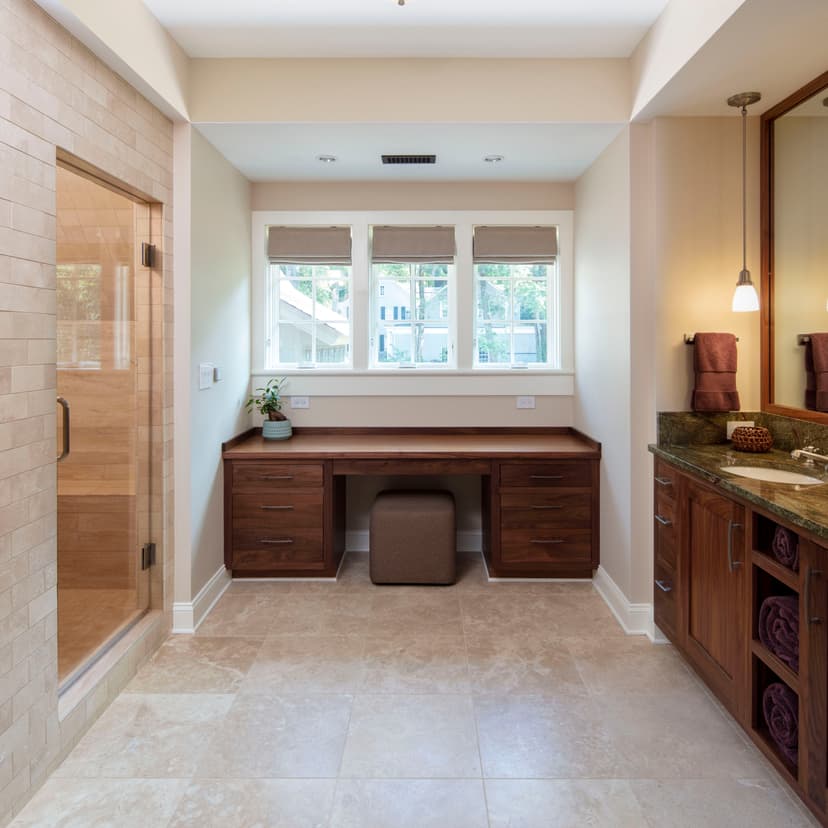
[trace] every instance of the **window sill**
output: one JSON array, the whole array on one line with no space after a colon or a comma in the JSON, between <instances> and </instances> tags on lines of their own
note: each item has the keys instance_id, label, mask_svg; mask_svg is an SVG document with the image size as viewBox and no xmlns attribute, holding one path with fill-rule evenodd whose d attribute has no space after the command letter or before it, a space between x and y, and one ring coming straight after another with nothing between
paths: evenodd
<instances>
[{"instance_id":1,"label":"window sill","mask_svg":"<svg viewBox=\"0 0 828 828\"><path fill-rule=\"evenodd\" d=\"M251 373L254 378L278 376L288 377L284 396L502 396L523 395L546 396L572 396L574 392L574 375L570 372L535 369L480 369L473 371L414 369L373 369L369 371L333 370L327 368L275 371L256 370Z\"/></svg>"}]
</instances>

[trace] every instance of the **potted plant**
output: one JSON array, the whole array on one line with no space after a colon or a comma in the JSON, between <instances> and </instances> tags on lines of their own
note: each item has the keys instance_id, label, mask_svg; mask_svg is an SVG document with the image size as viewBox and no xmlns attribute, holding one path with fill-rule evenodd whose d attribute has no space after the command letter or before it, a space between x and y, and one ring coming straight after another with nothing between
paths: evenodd
<instances>
[{"instance_id":1,"label":"potted plant","mask_svg":"<svg viewBox=\"0 0 828 828\"><path fill-rule=\"evenodd\" d=\"M287 381L285 377L270 379L265 386L255 389L258 393L250 397L245 405L249 414L254 408L266 417L261 428L264 439L283 440L290 438L292 434L291 421L281 412L281 392Z\"/></svg>"}]
</instances>

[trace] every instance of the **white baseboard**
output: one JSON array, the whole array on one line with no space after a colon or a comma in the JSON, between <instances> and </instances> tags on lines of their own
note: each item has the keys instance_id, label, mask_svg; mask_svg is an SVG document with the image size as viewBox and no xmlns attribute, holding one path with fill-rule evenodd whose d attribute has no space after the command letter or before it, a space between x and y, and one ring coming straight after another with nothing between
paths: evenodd
<instances>
[{"instance_id":1,"label":"white baseboard","mask_svg":"<svg viewBox=\"0 0 828 828\"><path fill-rule=\"evenodd\" d=\"M645 635L652 641L657 641L654 624L652 618L652 605L648 603L630 603L625 595L603 567L599 567L596 571L593 580L594 587L613 613L621 626L628 635Z\"/></svg>"},{"instance_id":2,"label":"white baseboard","mask_svg":"<svg viewBox=\"0 0 828 828\"><path fill-rule=\"evenodd\" d=\"M172 634L193 634L215 604L230 584L232 580L229 569L228 571L223 564L203 587L191 602L173 602L173 619Z\"/></svg>"},{"instance_id":3,"label":"white baseboard","mask_svg":"<svg viewBox=\"0 0 828 828\"><path fill-rule=\"evenodd\" d=\"M458 531L456 534L457 551L464 552L478 552L482 551L482 531ZM369 552L369 530L346 531L346 550L353 552Z\"/></svg>"}]
</instances>

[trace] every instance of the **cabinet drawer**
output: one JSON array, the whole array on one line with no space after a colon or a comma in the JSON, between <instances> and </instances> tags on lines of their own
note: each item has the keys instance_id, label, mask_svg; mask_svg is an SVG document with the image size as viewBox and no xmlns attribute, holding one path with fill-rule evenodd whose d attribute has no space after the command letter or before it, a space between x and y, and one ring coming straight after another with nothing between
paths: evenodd
<instances>
[{"instance_id":1,"label":"cabinet drawer","mask_svg":"<svg viewBox=\"0 0 828 828\"><path fill-rule=\"evenodd\" d=\"M564 527L571 528L590 528L592 519L591 504L591 494L587 492L568 492L545 489L529 489L525 491L508 490L501 494L501 527L507 529L520 529Z\"/></svg>"},{"instance_id":2,"label":"cabinet drawer","mask_svg":"<svg viewBox=\"0 0 828 828\"><path fill-rule=\"evenodd\" d=\"M501 558L504 563L529 563L554 562L578 564L590 564L592 555L592 540L591 531L576 529L543 529L539 527L527 529L504 529L501 533Z\"/></svg>"},{"instance_id":3,"label":"cabinet drawer","mask_svg":"<svg viewBox=\"0 0 828 828\"><path fill-rule=\"evenodd\" d=\"M657 493L654 514L655 542L656 556L661 558L672 567L676 566L676 550L678 542L678 531L675 523L676 509L674 501Z\"/></svg>"},{"instance_id":4,"label":"cabinet drawer","mask_svg":"<svg viewBox=\"0 0 828 828\"><path fill-rule=\"evenodd\" d=\"M233 491L265 491L275 488L310 488L323 487L323 466L318 463L298 464L233 462Z\"/></svg>"},{"instance_id":5,"label":"cabinet drawer","mask_svg":"<svg viewBox=\"0 0 828 828\"><path fill-rule=\"evenodd\" d=\"M663 633L672 639L676 637L678 610L675 570L657 559L654 568L654 620L656 624Z\"/></svg>"},{"instance_id":6,"label":"cabinet drawer","mask_svg":"<svg viewBox=\"0 0 828 828\"><path fill-rule=\"evenodd\" d=\"M321 529L292 529L284 531L266 531L250 529L233 529L233 569L269 570L275 568L295 568L299 565L314 564L324 565L323 537Z\"/></svg>"},{"instance_id":7,"label":"cabinet drawer","mask_svg":"<svg viewBox=\"0 0 828 828\"><path fill-rule=\"evenodd\" d=\"M243 529L304 528L322 529L323 509L322 490L316 490L300 493L285 489L272 492L241 494L233 494L233 529Z\"/></svg>"},{"instance_id":8,"label":"cabinet drawer","mask_svg":"<svg viewBox=\"0 0 828 828\"><path fill-rule=\"evenodd\" d=\"M592 471L590 462L573 460L575 461L552 461L544 463L502 463L500 467L500 487L587 487L591 485Z\"/></svg>"},{"instance_id":9,"label":"cabinet drawer","mask_svg":"<svg viewBox=\"0 0 828 828\"><path fill-rule=\"evenodd\" d=\"M654 465L654 485L657 499L659 497L675 500L678 480L678 472L674 467L656 458Z\"/></svg>"}]
</instances>

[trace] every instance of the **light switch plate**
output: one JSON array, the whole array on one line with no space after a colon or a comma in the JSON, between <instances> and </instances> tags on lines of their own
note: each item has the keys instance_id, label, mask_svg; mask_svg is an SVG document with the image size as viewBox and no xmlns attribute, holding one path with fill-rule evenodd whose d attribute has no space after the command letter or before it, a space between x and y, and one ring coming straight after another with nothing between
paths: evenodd
<instances>
[{"instance_id":1,"label":"light switch plate","mask_svg":"<svg viewBox=\"0 0 828 828\"><path fill-rule=\"evenodd\" d=\"M308 409L310 406L310 401L309 397L305 396L291 396L291 409Z\"/></svg>"},{"instance_id":2,"label":"light switch plate","mask_svg":"<svg viewBox=\"0 0 828 828\"><path fill-rule=\"evenodd\" d=\"M727 421L726 428L726 435L728 440L732 439L732 434L735 428L740 427L754 427L754 421L742 420L738 420L736 421Z\"/></svg>"},{"instance_id":3,"label":"light switch plate","mask_svg":"<svg viewBox=\"0 0 828 828\"><path fill-rule=\"evenodd\" d=\"M535 396L518 396L516 399L516 409L535 409Z\"/></svg>"},{"instance_id":4,"label":"light switch plate","mask_svg":"<svg viewBox=\"0 0 828 828\"><path fill-rule=\"evenodd\" d=\"M210 388L213 382L214 374L214 365L211 363L201 363L199 366L199 390L204 390Z\"/></svg>"}]
</instances>

